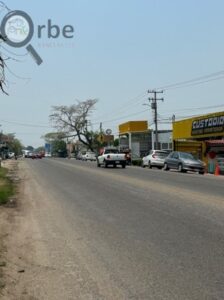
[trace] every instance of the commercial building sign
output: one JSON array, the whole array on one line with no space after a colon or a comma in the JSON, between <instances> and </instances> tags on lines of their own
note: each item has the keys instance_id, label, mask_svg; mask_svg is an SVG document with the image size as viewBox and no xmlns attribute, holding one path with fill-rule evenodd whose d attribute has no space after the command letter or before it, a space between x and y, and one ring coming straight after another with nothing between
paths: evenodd
<instances>
[{"instance_id":1,"label":"commercial building sign","mask_svg":"<svg viewBox=\"0 0 224 300\"><path fill-rule=\"evenodd\" d=\"M224 131L224 114L222 115L216 116L206 117L199 119L193 120L192 123L192 127L191 134L192 136L209 134L216 133L223 133Z\"/></svg>"},{"instance_id":2,"label":"commercial building sign","mask_svg":"<svg viewBox=\"0 0 224 300\"><path fill-rule=\"evenodd\" d=\"M119 134L131 133L138 132L144 132L148 130L148 122L146 121L130 121L119 125Z\"/></svg>"}]
</instances>

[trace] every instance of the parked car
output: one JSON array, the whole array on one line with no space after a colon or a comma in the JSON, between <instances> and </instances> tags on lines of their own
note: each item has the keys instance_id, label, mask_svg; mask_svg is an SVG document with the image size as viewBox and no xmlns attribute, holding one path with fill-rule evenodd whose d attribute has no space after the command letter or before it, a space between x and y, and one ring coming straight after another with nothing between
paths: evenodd
<instances>
[{"instance_id":1,"label":"parked car","mask_svg":"<svg viewBox=\"0 0 224 300\"><path fill-rule=\"evenodd\" d=\"M52 154L49 152L45 152L45 155L43 156L48 157L52 157Z\"/></svg>"},{"instance_id":2,"label":"parked car","mask_svg":"<svg viewBox=\"0 0 224 300\"><path fill-rule=\"evenodd\" d=\"M201 161L198 159L194 158L194 156L192 154L185 152L172 151L165 159L164 164L164 170L175 169L176 169L180 172L186 172L188 171L199 172L199 174L204 174L205 170L205 164Z\"/></svg>"},{"instance_id":3,"label":"parked car","mask_svg":"<svg viewBox=\"0 0 224 300\"><path fill-rule=\"evenodd\" d=\"M82 154L83 153L79 152L77 153L75 158L77 159L75 160L81 160L82 158Z\"/></svg>"},{"instance_id":4,"label":"parked car","mask_svg":"<svg viewBox=\"0 0 224 300\"><path fill-rule=\"evenodd\" d=\"M8 154L8 158L11 159L15 157L15 153L13 152L9 152Z\"/></svg>"},{"instance_id":5,"label":"parked car","mask_svg":"<svg viewBox=\"0 0 224 300\"><path fill-rule=\"evenodd\" d=\"M164 150L151 150L149 154L146 156L142 158L142 167L150 167L148 168L156 167L162 169L164 167L164 163L165 159L169 154L169 152Z\"/></svg>"},{"instance_id":6,"label":"parked car","mask_svg":"<svg viewBox=\"0 0 224 300\"><path fill-rule=\"evenodd\" d=\"M85 153L87 154L82 155L82 160L87 161L96 161L96 154L93 152L88 151L88 152Z\"/></svg>"}]
</instances>

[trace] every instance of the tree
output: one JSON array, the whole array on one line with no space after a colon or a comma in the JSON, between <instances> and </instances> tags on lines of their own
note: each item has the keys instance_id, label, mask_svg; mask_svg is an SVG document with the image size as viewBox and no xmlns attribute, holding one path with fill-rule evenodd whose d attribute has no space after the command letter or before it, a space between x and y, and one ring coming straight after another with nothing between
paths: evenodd
<instances>
[{"instance_id":1,"label":"tree","mask_svg":"<svg viewBox=\"0 0 224 300\"><path fill-rule=\"evenodd\" d=\"M40 146L36 148L35 151L36 152L38 153L46 151L44 150L46 149L42 146Z\"/></svg>"},{"instance_id":2,"label":"tree","mask_svg":"<svg viewBox=\"0 0 224 300\"><path fill-rule=\"evenodd\" d=\"M26 149L27 150L32 152L33 150L34 152L34 147L32 146L27 146Z\"/></svg>"},{"instance_id":3,"label":"tree","mask_svg":"<svg viewBox=\"0 0 224 300\"><path fill-rule=\"evenodd\" d=\"M53 141L51 145L52 145L52 151L53 155L55 155L61 157L65 157L67 154L67 149L65 141L61 140L56 140L54 141Z\"/></svg>"},{"instance_id":4,"label":"tree","mask_svg":"<svg viewBox=\"0 0 224 300\"><path fill-rule=\"evenodd\" d=\"M51 143L52 141L65 139L67 137L66 133L62 132L52 132L48 133L41 137L46 141L44 142Z\"/></svg>"},{"instance_id":5,"label":"tree","mask_svg":"<svg viewBox=\"0 0 224 300\"><path fill-rule=\"evenodd\" d=\"M5 80L5 62L1 54L0 55L0 88L3 93L7 95L8 95L6 91L4 90ZM6 41L6 38L4 37L0 34L0 42L2 41Z\"/></svg>"},{"instance_id":6,"label":"tree","mask_svg":"<svg viewBox=\"0 0 224 300\"><path fill-rule=\"evenodd\" d=\"M113 145L116 147L120 146L119 145L119 139L118 138L114 140Z\"/></svg>"},{"instance_id":7,"label":"tree","mask_svg":"<svg viewBox=\"0 0 224 300\"><path fill-rule=\"evenodd\" d=\"M68 136L77 137L79 141L83 143L89 149L94 152L95 137L95 133L89 129L90 124L89 117L92 112L97 101L96 99L90 99L82 102L78 102L70 106L53 106L53 113L49 116L51 121L55 124L55 126L60 132L64 132Z\"/></svg>"},{"instance_id":8,"label":"tree","mask_svg":"<svg viewBox=\"0 0 224 300\"><path fill-rule=\"evenodd\" d=\"M21 154L22 154L23 145L22 144L15 136L12 132L11 134L1 134L1 141L3 141L5 142L5 146L3 147L5 151L5 153L12 152L17 156Z\"/></svg>"},{"instance_id":9,"label":"tree","mask_svg":"<svg viewBox=\"0 0 224 300\"><path fill-rule=\"evenodd\" d=\"M9 142L9 149L10 151L15 153L16 156L23 154L22 153L23 146L21 142L18 139L14 138L11 142L10 144Z\"/></svg>"}]
</instances>

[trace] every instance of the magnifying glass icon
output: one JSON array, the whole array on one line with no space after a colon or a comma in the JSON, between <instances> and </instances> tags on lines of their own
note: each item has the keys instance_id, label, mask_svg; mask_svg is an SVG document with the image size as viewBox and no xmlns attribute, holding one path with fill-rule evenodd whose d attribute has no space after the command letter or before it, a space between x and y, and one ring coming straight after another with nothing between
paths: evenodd
<instances>
[{"instance_id":1,"label":"magnifying glass icon","mask_svg":"<svg viewBox=\"0 0 224 300\"><path fill-rule=\"evenodd\" d=\"M3 19L0 27L2 36L6 37L6 43L10 46L17 48L24 47L25 45L28 52L29 52L36 62L38 66L39 65L44 61L42 59L33 47L29 42L30 42L33 36L34 32L34 26L33 22L31 18L28 14L23 11L17 10L8 13Z\"/></svg>"}]
</instances>

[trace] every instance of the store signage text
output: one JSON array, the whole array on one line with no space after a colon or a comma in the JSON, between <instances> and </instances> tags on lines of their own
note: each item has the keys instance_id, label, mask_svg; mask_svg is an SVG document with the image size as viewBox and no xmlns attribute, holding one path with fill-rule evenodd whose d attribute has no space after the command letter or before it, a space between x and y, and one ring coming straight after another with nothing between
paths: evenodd
<instances>
[{"instance_id":1,"label":"store signage text","mask_svg":"<svg viewBox=\"0 0 224 300\"><path fill-rule=\"evenodd\" d=\"M216 116L202 119L194 120L192 123L192 136L195 135L200 135L212 133L224 133L224 115L219 115L221 116Z\"/></svg>"}]
</instances>

